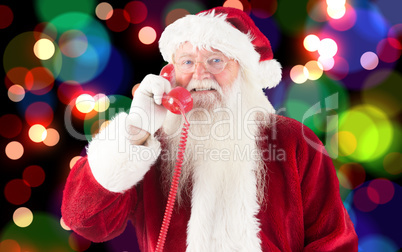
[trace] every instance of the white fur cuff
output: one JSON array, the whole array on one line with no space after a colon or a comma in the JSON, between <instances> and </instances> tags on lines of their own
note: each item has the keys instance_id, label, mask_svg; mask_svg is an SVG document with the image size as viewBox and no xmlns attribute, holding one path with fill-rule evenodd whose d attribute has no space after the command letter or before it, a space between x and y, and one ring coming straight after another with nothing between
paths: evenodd
<instances>
[{"instance_id":1,"label":"white fur cuff","mask_svg":"<svg viewBox=\"0 0 402 252\"><path fill-rule=\"evenodd\" d=\"M145 146L131 145L129 139L129 135L126 129L126 125L127 113L120 113L110 121L109 125L93 138L87 149L88 161L94 177L103 187L112 192L123 192L135 185L142 180L145 174L156 160L161 150L159 142L152 137L148 138Z\"/></svg>"}]
</instances>

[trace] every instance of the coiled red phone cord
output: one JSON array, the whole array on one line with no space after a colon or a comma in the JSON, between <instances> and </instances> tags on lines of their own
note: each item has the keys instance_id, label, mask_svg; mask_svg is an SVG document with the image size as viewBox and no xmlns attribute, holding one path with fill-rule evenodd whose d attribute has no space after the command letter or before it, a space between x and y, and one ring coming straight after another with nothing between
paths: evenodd
<instances>
[{"instance_id":1,"label":"coiled red phone cord","mask_svg":"<svg viewBox=\"0 0 402 252\"><path fill-rule=\"evenodd\" d=\"M163 220L156 247L156 252L162 252L163 250L172 214L176 198L177 191L180 177L181 173L181 167L184 159L184 155L188 133L189 127L190 125L185 116L183 107L179 101L178 104L180 106L180 110L185 120L182 130L180 140L176 161L175 170L173 177L172 182L170 189L167 203Z\"/></svg>"}]
</instances>

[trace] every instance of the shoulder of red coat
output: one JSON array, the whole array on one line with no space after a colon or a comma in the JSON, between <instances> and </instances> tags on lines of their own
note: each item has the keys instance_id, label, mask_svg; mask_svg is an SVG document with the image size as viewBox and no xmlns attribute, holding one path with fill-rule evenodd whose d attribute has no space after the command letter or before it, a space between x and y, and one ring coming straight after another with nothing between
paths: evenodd
<instances>
[{"instance_id":1,"label":"shoulder of red coat","mask_svg":"<svg viewBox=\"0 0 402 252\"><path fill-rule=\"evenodd\" d=\"M261 127L260 131L260 135L268 136L268 141L274 141L278 144L291 144L292 142L299 145L308 143L323 144L318 137L309 127L298 121L294 119L284 116L280 115L272 114L266 122Z\"/></svg>"}]
</instances>

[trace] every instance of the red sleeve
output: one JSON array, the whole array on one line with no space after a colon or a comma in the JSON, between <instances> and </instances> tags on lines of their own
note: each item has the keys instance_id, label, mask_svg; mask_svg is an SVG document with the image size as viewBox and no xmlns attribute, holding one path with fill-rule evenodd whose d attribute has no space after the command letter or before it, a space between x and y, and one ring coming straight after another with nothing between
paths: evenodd
<instances>
[{"instance_id":1,"label":"red sleeve","mask_svg":"<svg viewBox=\"0 0 402 252\"><path fill-rule=\"evenodd\" d=\"M303 139L309 141L309 145L306 141L299 156L299 171L301 182L301 187L303 202L303 206L305 237L304 241L305 245L304 252L321 251L328 251L351 252L358 251L358 240L352 223L340 197L339 188L339 182L336 175L336 171L333 165L332 159L328 156L322 144L312 131L304 129Z\"/></svg>"},{"instance_id":2,"label":"red sleeve","mask_svg":"<svg viewBox=\"0 0 402 252\"><path fill-rule=\"evenodd\" d=\"M75 165L68 176L64 191L61 210L63 219L66 225L80 235L94 242L102 242L113 238L121 234L126 227L130 212L133 208L137 197L134 187L122 193L111 192L101 186L95 179L92 174L86 157L82 157Z\"/></svg>"}]
</instances>

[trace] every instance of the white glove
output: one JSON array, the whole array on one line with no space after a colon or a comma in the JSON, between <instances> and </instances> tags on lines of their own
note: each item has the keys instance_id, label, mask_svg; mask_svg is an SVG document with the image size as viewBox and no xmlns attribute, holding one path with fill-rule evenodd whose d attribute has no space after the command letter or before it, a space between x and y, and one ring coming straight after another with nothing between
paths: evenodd
<instances>
[{"instance_id":1,"label":"white glove","mask_svg":"<svg viewBox=\"0 0 402 252\"><path fill-rule=\"evenodd\" d=\"M129 114L126 121L127 125L131 125L140 129L144 130L148 132L152 135L161 127L164 121L166 116L167 110L162 104L162 97L164 93L168 93L171 89L171 85L169 81L162 77L158 75L148 74L143 80L134 95Z\"/></svg>"}]
</instances>

